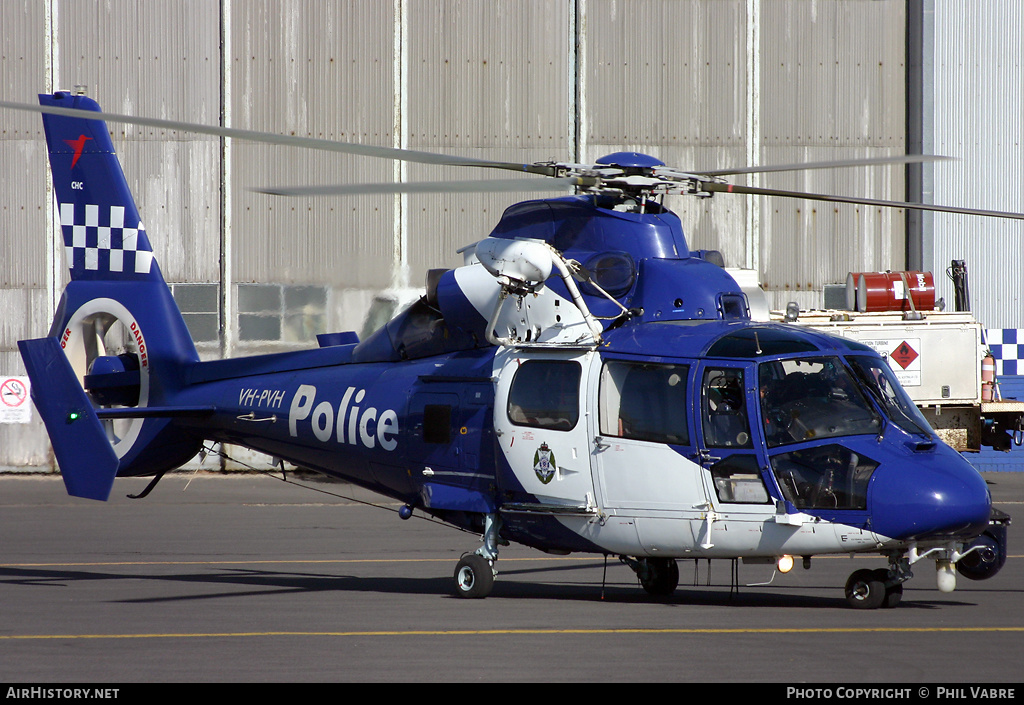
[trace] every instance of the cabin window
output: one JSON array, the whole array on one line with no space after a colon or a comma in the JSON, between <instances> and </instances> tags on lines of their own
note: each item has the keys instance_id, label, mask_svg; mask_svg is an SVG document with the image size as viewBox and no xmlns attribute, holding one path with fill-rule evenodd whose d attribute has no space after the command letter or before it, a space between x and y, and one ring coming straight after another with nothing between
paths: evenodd
<instances>
[{"instance_id":1,"label":"cabin window","mask_svg":"<svg viewBox=\"0 0 1024 705\"><path fill-rule=\"evenodd\" d=\"M600 428L603 435L651 442L689 445L689 436L687 405L687 383L689 368L685 365L640 363L624 361L607 361L602 372L600 395Z\"/></svg>"},{"instance_id":2,"label":"cabin window","mask_svg":"<svg viewBox=\"0 0 1024 705\"><path fill-rule=\"evenodd\" d=\"M579 388L581 368L578 363L571 361L545 360L531 360L522 363L516 373L510 388L507 411L509 420L515 425L563 431L568 431L575 427L579 418Z\"/></svg>"},{"instance_id":3,"label":"cabin window","mask_svg":"<svg viewBox=\"0 0 1024 705\"><path fill-rule=\"evenodd\" d=\"M703 430L705 443L708 447L731 448L752 448L745 391L743 370L731 368L707 368L705 372L703 382Z\"/></svg>"}]
</instances>

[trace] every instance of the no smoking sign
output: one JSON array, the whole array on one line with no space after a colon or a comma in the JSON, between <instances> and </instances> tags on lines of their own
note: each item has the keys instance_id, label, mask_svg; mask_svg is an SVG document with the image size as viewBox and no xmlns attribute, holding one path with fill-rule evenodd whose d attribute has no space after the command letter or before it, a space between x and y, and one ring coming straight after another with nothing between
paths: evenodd
<instances>
[{"instance_id":1,"label":"no smoking sign","mask_svg":"<svg viewBox=\"0 0 1024 705\"><path fill-rule=\"evenodd\" d=\"M0 423L29 423L31 419L31 403L29 399L30 385L28 377L0 377Z\"/></svg>"}]
</instances>

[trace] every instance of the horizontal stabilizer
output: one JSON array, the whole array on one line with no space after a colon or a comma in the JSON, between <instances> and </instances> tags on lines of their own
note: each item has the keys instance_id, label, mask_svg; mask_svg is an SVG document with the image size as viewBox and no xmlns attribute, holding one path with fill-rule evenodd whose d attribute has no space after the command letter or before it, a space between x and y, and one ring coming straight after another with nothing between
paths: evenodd
<instances>
[{"instance_id":1,"label":"horizontal stabilizer","mask_svg":"<svg viewBox=\"0 0 1024 705\"><path fill-rule=\"evenodd\" d=\"M18 342L31 382L31 396L45 424L67 490L70 495L103 501L108 499L118 469L119 461L107 437L105 430L63 351L57 338L44 338Z\"/></svg>"}]
</instances>

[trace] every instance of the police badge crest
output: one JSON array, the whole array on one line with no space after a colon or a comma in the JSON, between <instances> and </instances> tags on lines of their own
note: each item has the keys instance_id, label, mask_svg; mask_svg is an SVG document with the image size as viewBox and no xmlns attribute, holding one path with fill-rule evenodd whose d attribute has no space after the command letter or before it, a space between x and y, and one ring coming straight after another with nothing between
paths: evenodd
<instances>
[{"instance_id":1,"label":"police badge crest","mask_svg":"<svg viewBox=\"0 0 1024 705\"><path fill-rule=\"evenodd\" d=\"M534 470L539 480L544 484L550 483L557 469L554 453L544 441L535 453L534 460Z\"/></svg>"}]
</instances>

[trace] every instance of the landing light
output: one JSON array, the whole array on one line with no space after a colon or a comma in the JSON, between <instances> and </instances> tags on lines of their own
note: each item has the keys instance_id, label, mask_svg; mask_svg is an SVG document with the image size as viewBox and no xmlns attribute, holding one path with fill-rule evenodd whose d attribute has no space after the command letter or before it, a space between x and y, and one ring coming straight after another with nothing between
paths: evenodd
<instances>
[{"instance_id":1,"label":"landing light","mask_svg":"<svg viewBox=\"0 0 1024 705\"><path fill-rule=\"evenodd\" d=\"M779 557L777 563L777 569L782 573L788 573L794 566L794 558L790 555L784 555Z\"/></svg>"}]
</instances>

